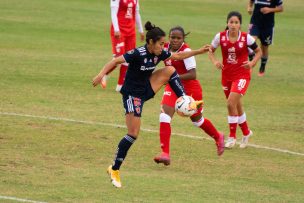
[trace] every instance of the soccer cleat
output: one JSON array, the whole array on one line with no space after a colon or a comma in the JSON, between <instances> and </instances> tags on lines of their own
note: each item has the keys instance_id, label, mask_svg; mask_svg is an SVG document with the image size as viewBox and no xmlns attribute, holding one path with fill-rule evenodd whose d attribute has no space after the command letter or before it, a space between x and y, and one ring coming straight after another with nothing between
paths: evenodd
<instances>
[{"instance_id":1,"label":"soccer cleat","mask_svg":"<svg viewBox=\"0 0 304 203\"><path fill-rule=\"evenodd\" d=\"M190 102L190 107L191 109L195 109L199 108L199 106L204 104L203 100L198 100L200 101L195 101L191 103Z\"/></svg>"},{"instance_id":2,"label":"soccer cleat","mask_svg":"<svg viewBox=\"0 0 304 203\"><path fill-rule=\"evenodd\" d=\"M258 76L260 76L260 77L264 76L265 72L265 66L261 66L259 70Z\"/></svg>"},{"instance_id":3,"label":"soccer cleat","mask_svg":"<svg viewBox=\"0 0 304 203\"><path fill-rule=\"evenodd\" d=\"M236 139L232 137L229 137L225 145L226 148L233 148L234 147L236 143Z\"/></svg>"},{"instance_id":4,"label":"soccer cleat","mask_svg":"<svg viewBox=\"0 0 304 203\"><path fill-rule=\"evenodd\" d=\"M217 152L218 156L220 156L224 153L225 145L224 139L224 135L223 133L219 133L220 135L218 141L216 143L217 148Z\"/></svg>"},{"instance_id":5,"label":"soccer cleat","mask_svg":"<svg viewBox=\"0 0 304 203\"><path fill-rule=\"evenodd\" d=\"M253 132L250 130L249 134L245 136L246 135L243 135L240 146L240 148L246 148L249 140L249 137L253 135Z\"/></svg>"},{"instance_id":6,"label":"soccer cleat","mask_svg":"<svg viewBox=\"0 0 304 203\"><path fill-rule=\"evenodd\" d=\"M114 170L112 169L112 165L110 165L107 170L107 172L110 176L112 184L116 187L118 188L122 187L120 179L120 174L119 170Z\"/></svg>"},{"instance_id":7,"label":"soccer cleat","mask_svg":"<svg viewBox=\"0 0 304 203\"><path fill-rule=\"evenodd\" d=\"M101 86L102 88L106 88L107 84L107 75L104 75L104 76L101 81Z\"/></svg>"},{"instance_id":8,"label":"soccer cleat","mask_svg":"<svg viewBox=\"0 0 304 203\"><path fill-rule=\"evenodd\" d=\"M162 154L161 152L161 155L154 157L154 160L157 164L162 163L166 166L170 165L170 158L169 154L163 152Z\"/></svg>"},{"instance_id":9,"label":"soccer cleat","mask_svg":"<svg viewBox=\"0 0 304 203\"><path fill-rule=\"evenodd\" d=\"M120 91L122 87L122 85L118 84L117 83L116 90L117 92L121 92Z\"/></svg>"}]
</instances>

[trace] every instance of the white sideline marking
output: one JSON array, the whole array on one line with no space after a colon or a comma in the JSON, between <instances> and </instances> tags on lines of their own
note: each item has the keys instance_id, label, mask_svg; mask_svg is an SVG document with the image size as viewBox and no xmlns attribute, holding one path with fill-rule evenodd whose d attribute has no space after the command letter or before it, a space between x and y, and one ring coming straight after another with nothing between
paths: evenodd
<instances>
[{"instance_id":1,"label":"white sideline marking","mask_svg":"<svg viewBox=\"0 0 304 203\"><path fill-rule=\"evenodd\" d=\"M0 194L0 199L12 200L22 202L37 203L48 203L46 202L36 201L25 199L18 198L14 197L6 196L1 196Z\"/></svg>"},{"instance_id":2,"label":"white sideline marking","mask_svg":"<svg viewBox=\"0 0 304 203\"><path fill-rule=\"evenodd\" d=\"M87 124L94 125L99 125L115 127L120 128L126 128L126 126L124 125L115 124L111 123L105 123L89 121L78 120L65 118L56 117L40 116L25 114L14 113L4 112L0 112L0 115L17 116L21 117L38 118L50 120L63 121L70 122ZM284 149L270 147L259 145L251 144L246 145L248 146L259 149L264 149L278 152L291 154L295 155L304 156L304 153L302 153L291 151ZM213 140L213 139L205 137L184 134L178 133L172 133L172 135L175 135L194 139L198 139ZM158 133L158 130L149 129L143 128L141 128L141 131L156 133ZM238 145L241 142L237 142Z\"/></svg>"}]
</instances>

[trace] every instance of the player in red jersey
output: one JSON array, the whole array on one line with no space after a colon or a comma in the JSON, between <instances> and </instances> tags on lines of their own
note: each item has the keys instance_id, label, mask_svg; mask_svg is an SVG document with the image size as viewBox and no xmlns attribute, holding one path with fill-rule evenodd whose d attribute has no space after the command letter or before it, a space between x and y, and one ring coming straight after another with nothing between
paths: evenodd
<instances>
[{"instance_id":1,"label":"player in red jersey","mask_svg":"<svg viewBox=\"0 0 304 203\"><path fill-rule=\"evenodd\" d=\"M117 57L121 55L130 50L134 49L136 46L136 38L135 23L137 26L138 30L140 34L141 41L144 41L144 33L142 25L141 18L139 11L139 0L111 0L111 17L112 21L110 35L111 33L112 50L113 56ZM120 71L116 89L119 92L124 82L126 72L128 67L128 63L123 63L120 67ZM102 86L106 88L106 82L107 76L105 76L102 81Z\"/></svg>"},{"instance_id":2,"label":"player in red jersey","mask_svg":"<svg viewBox=\"0 0 304 203\"><path fill-rule=\"evenodd\" d=\"M242 17L239 12L231 11L227 17L227 29L224 31L217 34L214 38L209 53L209 57L214 65L219 69L222 70L222 86L227 100L228 116L228 120L230 131L230 135L224 147L231 148L236 144L236 133L237 125L238 123L243 133L243 137L241 143L240 148L244 148L247 146L249 138L253 133L249 128L246 119L246 115L243 109L241 98L245 94L250 82L251 77L251 73L250 69L254 67L262 55L261 50L257 45L254 38L249 34L240 31L242 21ZM219 45L221 47L223 60L221 64L214 56L214 52ZM254 50L255 56L252 61L248 61L248 48Z\"/></svg>"},{"instance_id":3,"label":"player in red jersey","mask_svg":"<svg viewBox=\"0 0 304 203\"><path fill-rule=\"evenodd\" d=\"M171 88L169 84L167 84L164 92L161 104L160 123L160 141L162 152L160 155L155 157L154 160L157 163L162 163L165 165L170 165L170 156L169 149L170 145L171 129L171 120L175 112L174 106L177 99L178 98L174 92ZM202 100L202 89L200 83L196 78L196 61L193 55L192 57L181 60L175 60L169 59L164 62L166 66L173 66L176 70L180 77L182 83L185 89L186 94L192 96L196 100ZM194 115L190 117L191 120L195 126L200 128L206 132L209 136L213 137L216 143L218 156L224 152L224 137L222 133L218 132L212 123L208 119L203 117L202 113L203 109L201 104L201 106ZM165 49L171 52L175 52L190 51L190 47L186 44L184 40L186 35L183 28L178 26L171 29L169 33L169 37L170 43L165 43Z\"/></svg>"}]
</instances>

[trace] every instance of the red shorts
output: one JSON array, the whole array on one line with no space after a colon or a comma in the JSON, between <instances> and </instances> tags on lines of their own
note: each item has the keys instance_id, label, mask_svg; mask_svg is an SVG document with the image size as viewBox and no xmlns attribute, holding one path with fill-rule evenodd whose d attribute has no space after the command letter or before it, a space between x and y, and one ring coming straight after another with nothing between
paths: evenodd
<instances>
[{"instance_id":1,"label":"red shorts","mask_svg":"<svg viewBox=\"0 0 304 203\"><path fill-rule=\"evenodd\" d=\"M250 79L239 79L231 81L229 81L222 79L222 87L226 97L227 99L229 96L230 92L234 92L242 95L246 95L245 94L248 88L250 81Z\"/></svg>"},{"instance_id":2,"label":"red shorts","mask_svg":"<svg viewBox=\"0 0 304 203\"><path fill-rule=\"evenodd\" d=\"M121 35L119 39L115 38L114 35L111 35L112 47L112 52L114 56L115 57L119 56L130 50L134 49L136 46L136 36L127 36Z\"/></svg>"},{"instance_id":3,"label":"red shorts","mask_svg":"<svg viewBox=\"0 0 304 203\"><path fill-rule=\"evenodd\" d=\"M177 99L177 97L173 90L172 89L169 84L167 84L164 90L164 92L161 103L163 106L164 104L174 108L175 107L175 103ZM192 96L194 100L202 100L203 96L202 95L202 89L200 88L189 88L185 89L187 95ZM197 111L192 117L193 117L203 112L203 107L200 107Z\"/></svg>"}]
</instances>

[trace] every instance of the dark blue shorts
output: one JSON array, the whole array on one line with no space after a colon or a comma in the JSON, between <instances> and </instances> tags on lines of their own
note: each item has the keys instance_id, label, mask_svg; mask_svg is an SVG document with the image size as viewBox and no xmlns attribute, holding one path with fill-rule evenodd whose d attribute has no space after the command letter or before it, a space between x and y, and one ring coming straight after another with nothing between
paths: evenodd
<instances>
[{"instance_id":1,"label":"dark blue shorts","mask_svg":"<svg viewBox=\"0 0 304 203\"><path fill-rule=\"evenodd\" d=\"M253 36L257 36L260 40L262 44L262 45L267 46L271 45L272 43L274 31L274 27L269 27L263 28L255 24L250 24L249 27L249 34Z\"/></svg>"},{"instance_id":2,"label":"dark blue shorts","mask_svg":"<svg viewBox=\"0 0 304 203\"><path fill-rule=\"evenodd\" d=\"M143 94L139 96L133 96L132 92L128 93L122 93L123 97L122 96L123 105L125 110L125 114L132 113L134 113L134 116L139 117L141 117L142 109L143 111L143 106L144 102L149 100L149 99L153 98L155 94L151 86L150 82L147 82L146 88L144 94Z\"/></svg>"}]
</instances>

